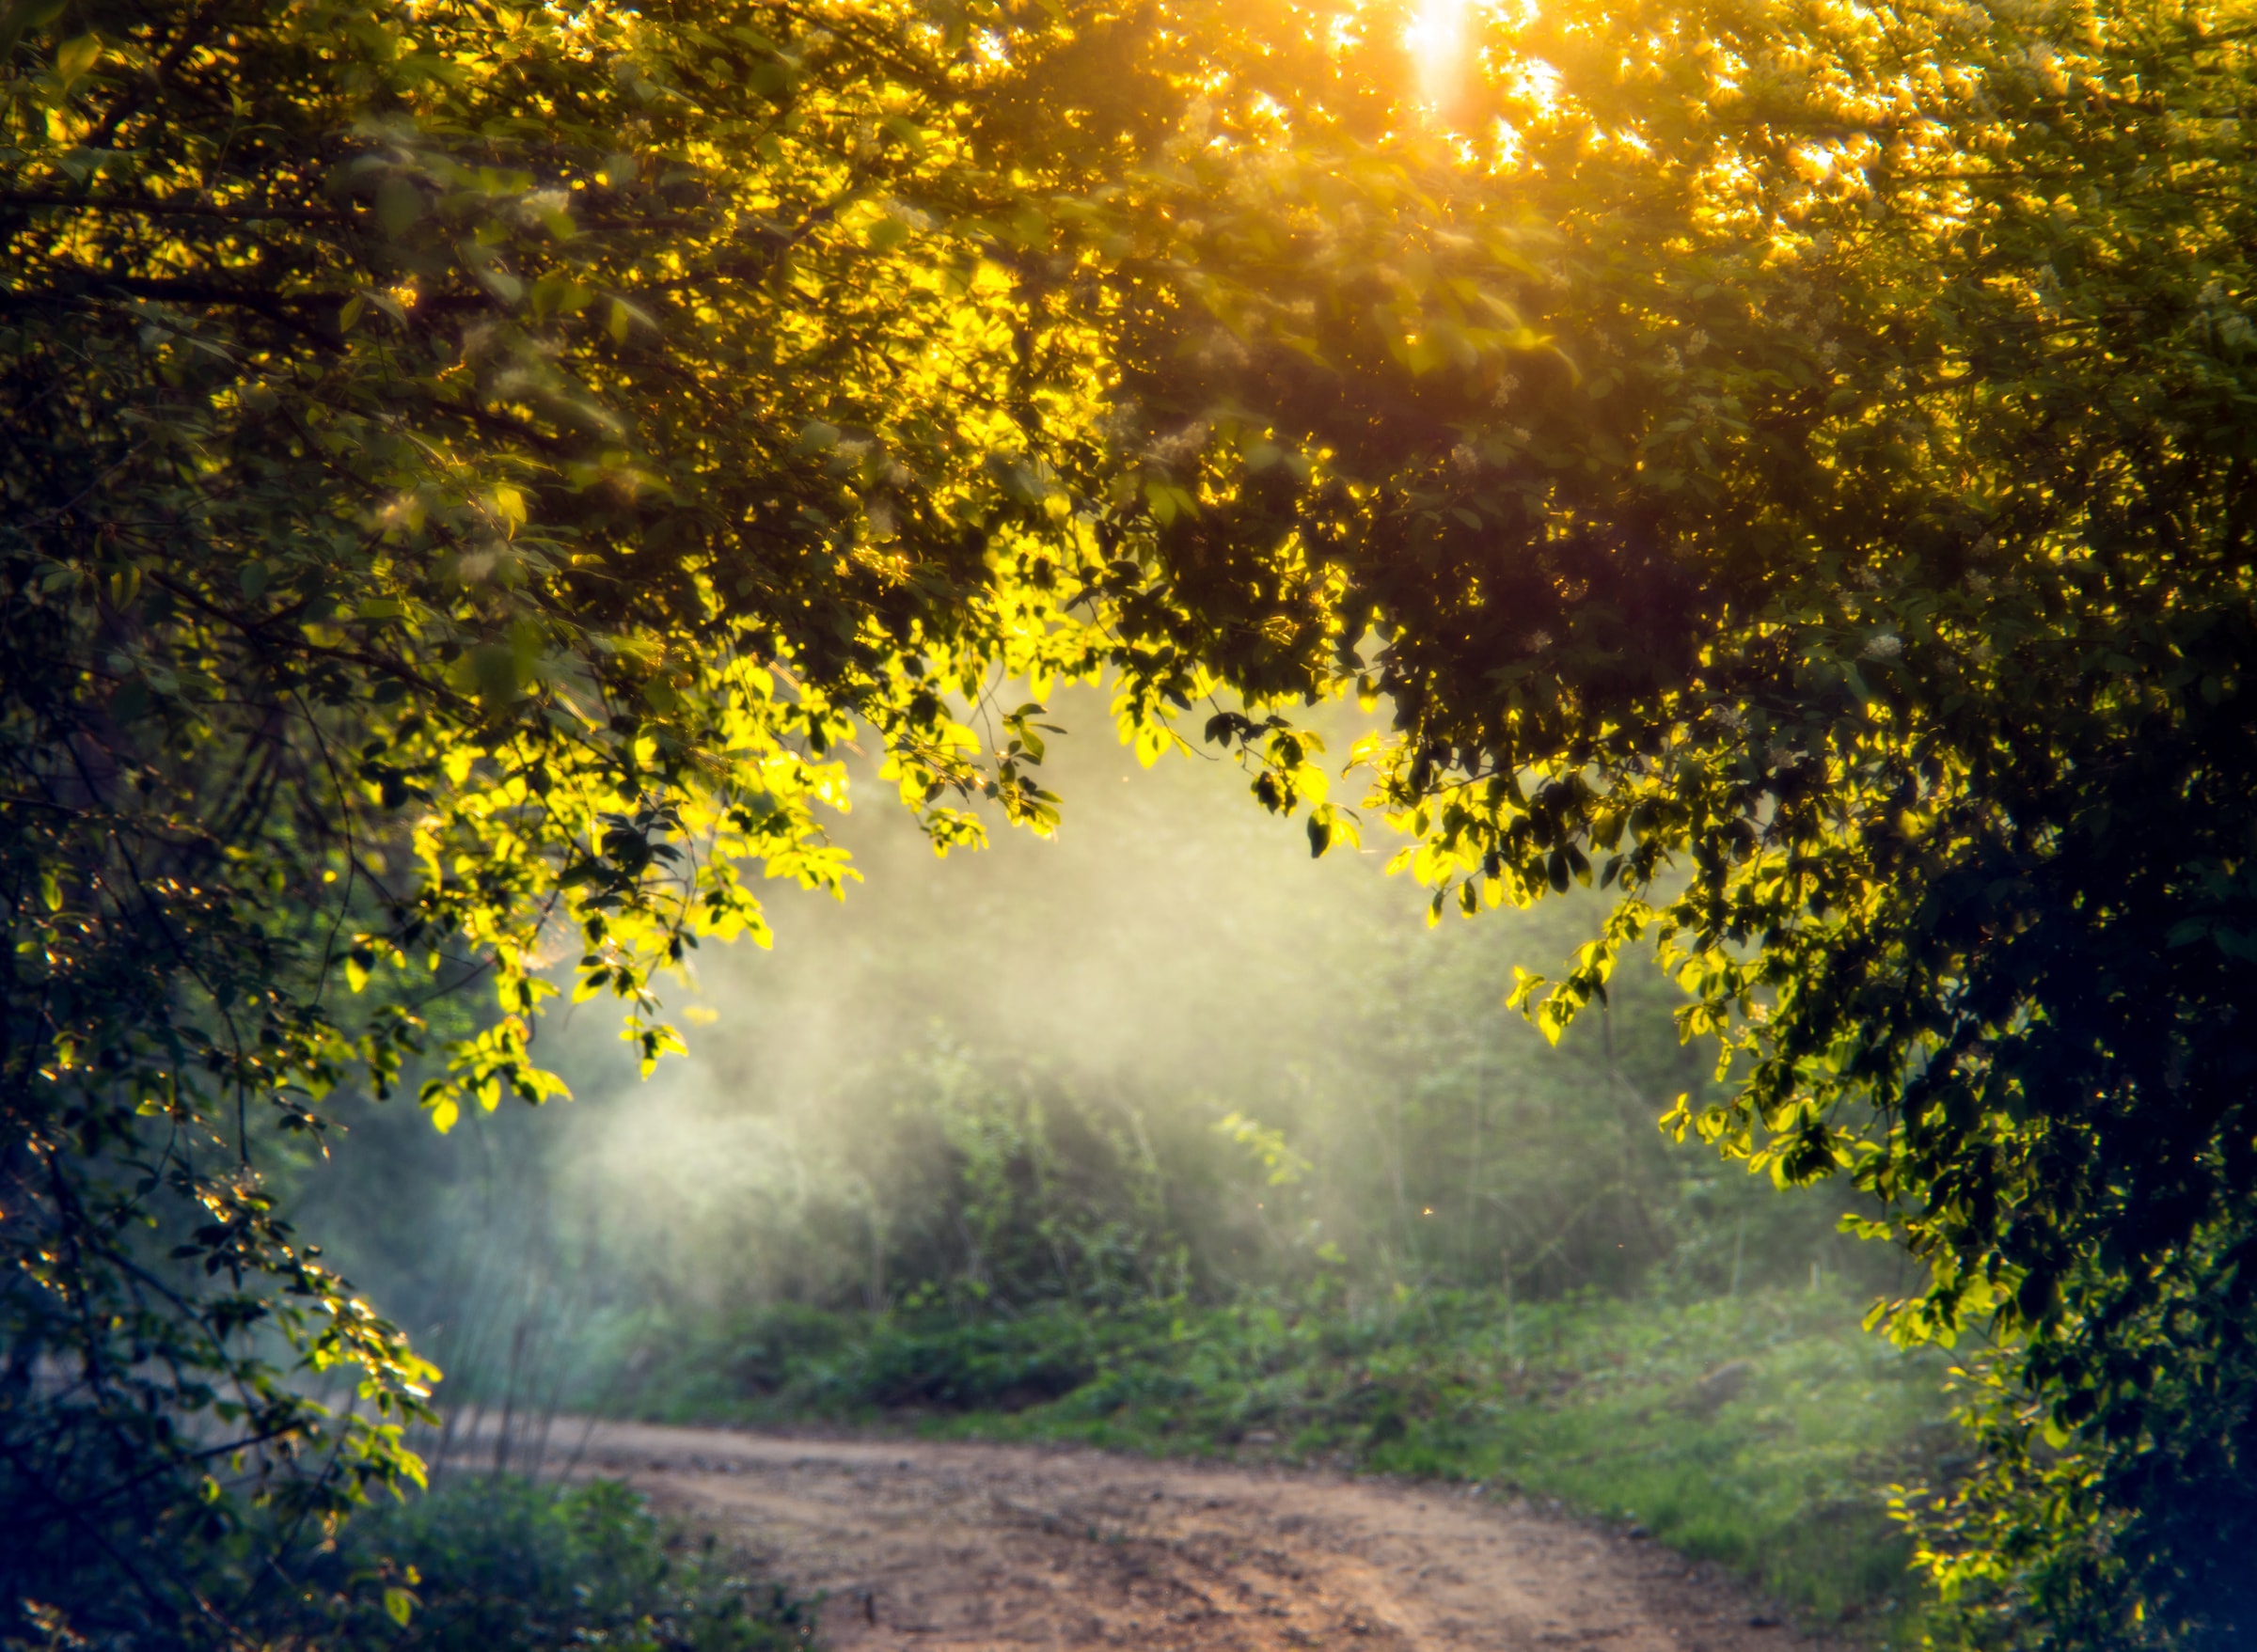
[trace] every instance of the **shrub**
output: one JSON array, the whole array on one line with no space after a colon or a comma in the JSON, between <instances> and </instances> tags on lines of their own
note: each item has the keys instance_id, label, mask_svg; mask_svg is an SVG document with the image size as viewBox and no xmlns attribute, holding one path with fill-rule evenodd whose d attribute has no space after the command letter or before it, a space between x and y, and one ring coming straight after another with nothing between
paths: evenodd
<instances>
[{"instance_id":1,"label":"shrub","mask_svg":"<svg viewBox=\"0 0 2257 1652\"><path fill-rule=\"evenodd\" d=\"M700 1543L659 1523L633 1489L612 1481L560 1488L497 1477L460 1478L402 1504L372 1511L351 1524L318 1567L333 1626L325 1644L340 1652L380 1647L432 1652L532 1652L536 1649L601 1647L643 1652L764 1652L811 1644L813 1616L776 1586L741 1574L709 1536Z\"/></svg>"}]
</instances>

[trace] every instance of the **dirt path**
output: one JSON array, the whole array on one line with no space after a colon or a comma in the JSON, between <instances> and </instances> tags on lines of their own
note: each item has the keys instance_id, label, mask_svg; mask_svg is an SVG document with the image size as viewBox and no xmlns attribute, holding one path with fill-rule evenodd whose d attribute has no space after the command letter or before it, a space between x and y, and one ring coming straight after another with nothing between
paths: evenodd
<instances>
[{"instance_id":1,"label":"dirt path","mask_svg":"<svg viewBox=\"0 0 2257 1652\"><path fill-rule=\"evenodd\" d=\"M797 1591L828 1593L820 1626L829 1647L930 1649L1132 1647L1159 1652L1251 1652L1318 1647L1373 1652L1519 1652L1583 1646L1620 1652L1815 1652L1815 1644L1760 1616L1744 1595L1652 1544L1456 1489L1295 1471L1149 1461L1073 1449L783 1438L706 1429L607 1424L592 1436L583 1467L630 1479L664 1508L720 1530Z\"/></svg>"}]
</instances>

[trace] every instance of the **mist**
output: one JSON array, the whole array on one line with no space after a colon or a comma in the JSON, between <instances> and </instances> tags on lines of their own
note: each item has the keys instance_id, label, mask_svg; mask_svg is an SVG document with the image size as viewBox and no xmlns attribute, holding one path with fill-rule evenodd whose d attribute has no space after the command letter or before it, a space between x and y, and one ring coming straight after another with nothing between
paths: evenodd
<instances>
[{"instance_id":1,"label":"mist","mask_svg":"<svg viewBox=\"0 0 2257 1652\"><path fill-rule=\"evenodd\" d=\"M666 1341L665 1322L792 1304L868 1312L1013 1314L1037 1305L1318 1297L1347 1303L1430 1288L1509 1291L1529 1301L1580 1292L1708 1295L1890 1267L1892 1257L1838 1236L1839 1188L1782 1195L1699 1146L1670 1143L1654 1124L1676 1095L1709 1085L1714 1052L1677 1041L1674 988L1641 960L1554 1050L1504 1002L1516 965L1550 973L1599 923L1604 898L1577 891L1530 909L1428 923L1426 890L1381 869L1397 844L1375 820L1363 842L1313 859L1299 826L1265 814L1234 764L1176 753L1146 771L1114 741L1100 696L1061 695L1044 779L1065 804L1052 840L997 826L990 848L940 857L869 774L835 830L863 877L844 903L779 883L768 890L775 946L706 947L667 996L691 1050L640 1079L608 999L551 1013L538 1052L570 1081L575 1098L534 1112L512 1102L441 1139L407 1106L366 1109L309 1194L352 1276L471 1390L535 1361L557 1373Z\"/></svg>"}]
</instances>

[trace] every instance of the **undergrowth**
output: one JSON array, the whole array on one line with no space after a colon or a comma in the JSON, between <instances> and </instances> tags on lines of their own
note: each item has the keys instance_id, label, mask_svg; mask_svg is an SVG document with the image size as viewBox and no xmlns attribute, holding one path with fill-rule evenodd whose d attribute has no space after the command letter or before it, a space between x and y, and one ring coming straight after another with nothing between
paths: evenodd
<instances>
[{"instance_id":1,"label":"undergrowth","mask_svg":"<svg viewBox=\"0 0 2257 1652\"><path fill-rule=\"evenodd\" d=\"M332 1627L320 1642L325 1652L546 1652L552 1648L604 1648L623 1652L778 1652L813 1644L813 1614L776 1587L743 1576L711 1538L697 1539L658 1521L631 1488L607 1480L562 1487L481 1474L454 1477L431 1493L370 1510L345 1528L344 1539L320 1571L331 1587Z\"/></svg>"},{"instance_id":2,"label":"undergrowth","mask_svg":"<svg viewBox=\"0 0 2257 1652\"><path fill-rule=\"evenodd\" d=\"M1160 1455L1231 1455L1468 1482L1613 1520L1746 1577L1807 1620L1859 1625L1875 1638L1909 1634L1918 1612L1908 1541L1886 1513L1891 1483L1949 1479L1963 1439L1947 1415L1940 1357L1902 1352L1858 1327L1860 1305L1829 1292L1774 1290L1689 1304L1592 1298L1515 1307L1495 1294L1422 1293L1355 1312L1251 1302L1225 1308L1146 1307L1109 1313L1060 1307L969 1321L781 1309L687 1326L620 1328L622 1339L671 1348L668 1358L614 1391L636 1414L674 1421L908 1423L928 1435L1065 1441Z\"/></svg>"},{"instance_id":3,"label":"undergrowth","mask_svg":"<svg viewBox=\"0 0 2257 1652\"><path fill-rule=\"evenodd\" d=\"M264 1652L770 1652L813 1646L813 1613L772 1583L748 1577L716 1543L658 1520L628 1487L606 1480L558 1487L506 1476L457 1474L429 1492L363 1507L329 1536L303 1532L303 1543L256 1541L257 1532L206 1546L199 1593L226 1644ZM85 1614L53 1602L30 1602L18 1624L0 1621L0 1652L124 1652L183 1644L162 1619L134 1617L128 1601Z\"/></svg>"}]
</instances>

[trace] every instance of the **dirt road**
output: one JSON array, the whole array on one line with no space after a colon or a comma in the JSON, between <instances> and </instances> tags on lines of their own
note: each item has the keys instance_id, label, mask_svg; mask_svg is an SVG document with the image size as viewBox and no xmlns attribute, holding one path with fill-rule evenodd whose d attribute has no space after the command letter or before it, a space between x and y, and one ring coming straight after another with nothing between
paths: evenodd
<instances>
[{"instance_id":1,"label":"dirt road","mask_svg":"<svg viewBox=\"0 0 2257 1652\"><path fill-rule=\"evenodd\" d=\"M1815 1652L1814 1644L1765 1618L1744 1595L1652 1544L1465 1491L1289 1471L1146 1461L1071 1449L781 1438L716 1430L608 1424L592 1434L582 1468L630 1479L660 1506L718 1530L800 1593L826 1592L820 1625L829 1647L975 1652L990 1648L1131 1647L1158 1652L1251 1652L1319 1647L1382 1652L1524 1652L1583 1646L1625 1652Z\"/></svg>"}]
</instances>

